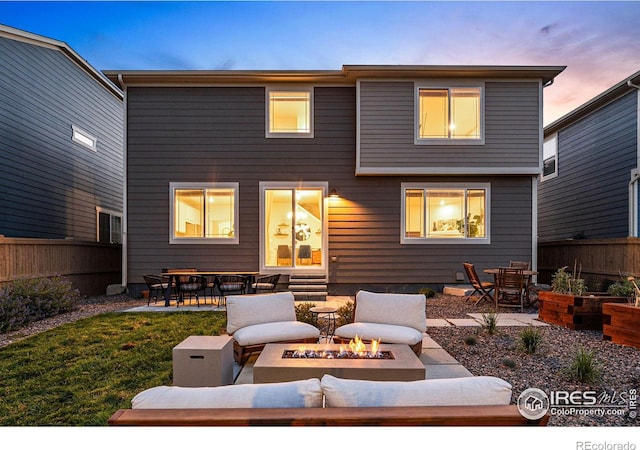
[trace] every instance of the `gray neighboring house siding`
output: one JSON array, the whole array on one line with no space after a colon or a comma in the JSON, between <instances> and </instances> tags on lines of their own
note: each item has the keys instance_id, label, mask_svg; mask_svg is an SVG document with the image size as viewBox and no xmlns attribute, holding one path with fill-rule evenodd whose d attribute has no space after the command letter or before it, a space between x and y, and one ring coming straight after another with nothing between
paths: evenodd
<instances>
[{"instance_id":1,"label":"gray neighboring house siding","mask_svg":"<svg viewBox=\"0 0 640 450\"><path fill-rule=\"evenodd\" d=\"M369 138L358 125L358 89L355 80L315 83L307 78L299 83L314 86L314 137L310 139L278 139L265 137L265 86L251 80L252 74L237 74L240 81L233 83L233 74L214 73L208 82L206 73L167 74L143 72L106 72L113 81L121 74L126 94L127 138L127 279L129 285L141 285L143 273L157 273L167 267L192 267L213 271L258 271L259 261L260 181L327 182L329 189L337 188L342 201L328 208L328 247L327 272L331 293L353 294L359 286L392 291L423 285L437 286L458 281L455 276L463 272L462 263L468 260L476 264L478 270L508 264L510 259L534 260L534 229L535 179L540 170L541 126L541 84L539 79L529 82L500 80L487 83L487 129L499 130L487 137L499 149L513 148L507 170L518 164L518 174L494 168L491 173L407 174L376 176L356 176L357 146ZM491 244L401 244L402 182L442 183L489 183L491 190ZM239 243L231 245L173 245L169 243L169 182L239 182ZM412 141L414 116L405 112ZM497 103L503 112L491 115ZM395 155L394 148L378 153ZM457 151L458 146L447 146L447 152ZM514 128L521 125L524 140ZM562 70L546 68L554 76ZM473 152L482 152L483 146L474 146ZM527 105L518 112L520 101Z\"/></svg>"},{"instance_id":2,"label":"gray neighboring house siding","mask_svg":"<svg viewBox=\"0 0 640 450\"><path fill-rule=\"evenodd\" d=\"M11 237L59 239L69 237L80 240L97 241L96 206L122 215L124 170L123 157L123 94L107 78L97 72L88 73L77 55L63 43L3 27L0 31L0 148L2 158L0 174L0 234ZM93 151L72 140L72 126L76 126L97 139L97 150Z\"/></svg>"},{"instance_id":3,"label":"gray neighboring house siding","mask_svg":"<svg viewBox=\"0 0 640 450\"><path fill-rule=\"evenodd\" d=\"M632 169L636 169L638 162L638 91L622 84L594 101L593 111L589 110L590 104L585 105L586 112L577 111L578 116L574 119L571 114L545 128L545 138L557 134L557 176L541 181L538 191L539 242L577 238L596 239L628 237L635 234L629 227L629 185Z\"/></svg>"}]
</instances>

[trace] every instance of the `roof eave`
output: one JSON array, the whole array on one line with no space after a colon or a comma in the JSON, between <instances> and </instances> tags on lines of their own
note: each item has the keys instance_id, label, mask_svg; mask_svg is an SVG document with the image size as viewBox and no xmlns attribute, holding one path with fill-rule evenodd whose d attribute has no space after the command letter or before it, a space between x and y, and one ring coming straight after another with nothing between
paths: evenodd
<instances>
[{"instance_id":1,"label":"roof eave","mask_svg":"<svg viewBox=\"0 0 640 450\"><path fill-rule=\"evenodd\" d=\"M640 70L632 75L626 78L610 88L583 104L551 123L544 128L544 133L545 137L551 134L555 133L561 129L566 127L599 109L636 88L629 86L629 82L636 84L640 82Z\"/></svg>"}]
</instances>

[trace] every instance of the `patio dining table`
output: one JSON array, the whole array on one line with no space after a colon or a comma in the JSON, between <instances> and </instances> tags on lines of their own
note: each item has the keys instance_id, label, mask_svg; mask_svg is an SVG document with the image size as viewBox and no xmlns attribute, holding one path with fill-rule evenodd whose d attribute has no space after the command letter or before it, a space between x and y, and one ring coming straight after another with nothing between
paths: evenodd
<instances>
[{"instance_id":1,"label":"patio dining table","mask_svg":"<svg viewBox=\"0 0 640 450\"><path fill-rule=\"evenodd\" d=\"M167 280L167 286L164 297L165 301L165 307L170 306L170 302L172 290L177 277L182 276L213 276L213 277L225 275L239 275L246 276L248 281L247 283L250 287L253 284L255 277L260 272L248 271L231 271L227 272L223 271L171 271L158 275Z\"/></svg>"},{"instance_id":2,"label":"patio dining table","mask_svg":"<svg viewBox=\"0 0 640 450\"><path fill-rule=\"evenodd\" d=\"M538 275L538 271L523 269L522 274L524 279L525 293L525 297L528 304L529 302L529 291L528 287L529 283L528 283L532 276ZM498 280L497 280L500 269L498 268L483 269L484 273L493 275L494 279L494 286L498 286L497 285Z\"/></svg>"}]
</instances>

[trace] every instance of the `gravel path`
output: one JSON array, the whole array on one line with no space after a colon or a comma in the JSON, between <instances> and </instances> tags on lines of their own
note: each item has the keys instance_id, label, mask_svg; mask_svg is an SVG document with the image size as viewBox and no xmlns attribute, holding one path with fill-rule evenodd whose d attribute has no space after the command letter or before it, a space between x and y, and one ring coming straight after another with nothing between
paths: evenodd
<instances>
[{"instance_id":1,"label":"gravel path","mask_svg":"<svg viewBox=\"0 0 640 450\"><path fill-rule=\"evenodd\" d=\"M622 410L624 415L590 415L582 414L552 415L549 424L553 426L627 426L640 425L640 420L630 418L626 406L630 390L640 390L640 349L622 346L602 340L602 333L594 331L574 331L553 325L541 327L542 339L540 346L534 354L526 354L520 347L522 327L499 327L496 334L490 335L480 327L429 327L428 334L473 374L497 376L511 383L513 387L513 403L526 388L540 388L548 394L552 391L595 391L599 404L624 404L623 408L607 408L610 413ZM30 326L12 333L0 334L0 348L35 334L63 324L101 313L120 310L146 304L147 302L124 295L107 297L103 296L84 299L75 311L35 323ZM493 309L486 301L476 306L460 297L439 295L427 301L427 318L466 318L468 313L486 313ZM596 361L602 372L601 378L595 383L581 383L572 381L565 373L565 368L570 365L575 351L580 348L594 353ZM536 306L527 308L525 312L536 313ZM498 314L515 311L507 309L498 309ZM469 336L473 336L474 344L465 343Z\"/></svg>"}]
</instances>

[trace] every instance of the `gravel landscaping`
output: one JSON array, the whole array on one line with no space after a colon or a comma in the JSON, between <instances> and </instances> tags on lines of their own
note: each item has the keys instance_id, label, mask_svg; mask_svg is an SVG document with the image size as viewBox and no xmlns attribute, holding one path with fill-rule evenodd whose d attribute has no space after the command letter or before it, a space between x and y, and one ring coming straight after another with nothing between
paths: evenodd
<instances>
[{"instance_id":1,"label":"gravel landscaping","mask_svg":"<svg viewBox=\"0 0 640 450\"><path fill-rule=\"evenodd\" d=\"M589 408L590 414L580 414L573 412L552 414L549 426L634 426L640 423L638 419L629 417L629 392L640 389L640 349L623 346L602 340L602 333L595 331L575 331L552 325L537 328L542 332L541 342L534 353L530 354L521 349L521 332L527 327L498 327L493 336L481 327L429 327L428 334L474 375L488 375L500 377L512 384L514 404L521 392L529 388L538 388L547 393L562 391L593 391L599 408ZM15 332L0 335L0 348L34 334L93 315L145 305L146 301L123 296L102 296L83 299L75 311L38 322ZM468 313L488 313L493 310L492 305L484 302L476 306L460 297L440 294L427 300L427 319L444 318L469 318ZM575 353L580 348L593 353L601 375L595 382L587 383L574 381L566 372L572 361ZM498 309L497 314L516 312L511 309ZM535 305L525 310L530 313L538 313ZM605 410L603 415L594 414L594 409Z\"/></svg>"}]
</instances>

